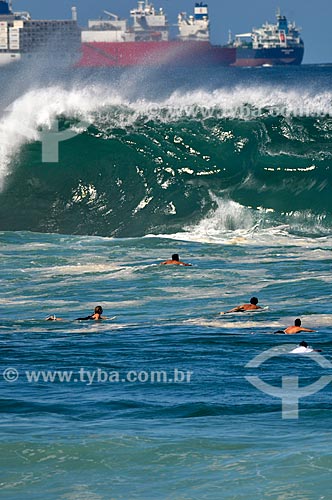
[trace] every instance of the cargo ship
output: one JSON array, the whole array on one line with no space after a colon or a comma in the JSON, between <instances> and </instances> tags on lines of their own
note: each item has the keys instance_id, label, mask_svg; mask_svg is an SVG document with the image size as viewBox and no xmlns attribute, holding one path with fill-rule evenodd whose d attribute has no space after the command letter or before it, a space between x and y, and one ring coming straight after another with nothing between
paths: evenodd
<instances>
[{"instance_id":1,"label":"cargo ship","mask_svg":"<svg viewBox=\"0 0 332 500\"><path fill-rule=\"evenodd\" d=\"M277 12L277 24L265 24L260 28L248 33L238 35L226 45L213 45L210 41L210 23L208 5L202 2L195 4L193 16L180 12L176 25L178 32L176 37L170 37L170 26L163 8L156 9L148 0L139 0L136 8L130 11L131 22L107 11L105 19L89 20L88 28L82 29L77 24L77 9L72 6L72 18L67 20L33 20L28 12L13 12L12 0L0 0L0 66L17 61L31 58L34 54L51 62L86 67L177 66L264 66L301 64L304 53L304 43L300 36L300 31L294 23L288 23L286 17Z\"/></svg>"},{"instance_id":2,"label":"cargo ship","mask_svg":"<svg viewBox=\"0 0 332 500\"><path fill-rule=\"evenodd\" d=\"M235 40L232 45L236 48L236 57L235 66L244 66L248 67L259 66L294 65L300 65L303 59L304 53L304 44L301 38L299 28L296 27L295 23L288 23L287 18L278 11L276 16L278 23L274 24L265 23L260 29L253 29L251 33L247 33L236 35Z\"/></svg>"},{"instance_id":3,"label":"cargo ship","mask_svg":"<svg viewBox=\"0 0 332 500\"><path fill-rule=\"evenodd\" d=\"M193 15L188 16L184 13L178 14L178 36L174 39L170 39L170 27L163 8L157 9L147 0L138 1L138 6L130 11L131 23L108 11L104 11L107 17L106 19L93 20L88 21L88 29L82 30L82 56L77 66L82 67L95 67L166 66L188 66L197 65L202 66L217 65L228 66L235 63L236 47L214 45L210 44L210 23L207 4L201 2L195 4Z\"/></svg>"},{"instance_id":4,"label":"cargo ship","mask_svg":"<svg viewBox=\"0 0 332 500\"><path fill-rule=\"evenodd\" d=\"M66 60L70 57L77 57L80 47L80 41L81 31L77 23L77 16L75 7L72 10L72 19L68 20L32 20L29 12L14 12L11 1L0 0L0 65L6 65L13 62L25 59L37 54L39 58L43 56L53 62Z\"/></svg>"}]
</instances>

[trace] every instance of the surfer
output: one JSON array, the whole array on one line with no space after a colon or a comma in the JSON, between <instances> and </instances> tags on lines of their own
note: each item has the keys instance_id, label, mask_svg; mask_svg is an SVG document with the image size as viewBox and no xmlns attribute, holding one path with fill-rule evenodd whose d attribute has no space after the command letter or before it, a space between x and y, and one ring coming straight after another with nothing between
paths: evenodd
<instances>
[{"instance_id":1,"label":"surfer","mask_svg":"<svg viewBox=\"0 0 332 500\"><path fill-rule=\"evenodd\" d=\"M279 330L273 333L284 333L289 335L296 334L300 332L315 332L315 330L310 329L302 327L301 324L301 319L299 318L297 318L294 323L294 326L290 326L283 330Z\"/></svg>"},{"instance_id":2,"label":"surfer","mask_svg":"<svg viewBox=\"0 0 332 500\"><path fill-rule=\"evenodd\" d=\"M183 262L179 260L179 255L177 254L173 254L170 260L167 260L161 263L161 265L175 265L188 266L192 266L191 264Z\"/></svg>"},{"instance_id":3,"label":"surfer","mask_svg":"<svg viewBox=\"0 0 332 500\"><path fill-rule=\"evenodd\" d=\"M292 353L297 353L301 354L315 352L322 352L321 350L317 350L310 347L308 345L305 341L301 341L298 347L289 352Z\"/></svg>"},{"instance_id":4,"label":"surfer","mask_svg":"<svg viewBox=\"0 0 332 500\"><path fill-rule=\"evenodd\" d=\"M94 320L96 321L106 319L108 318L102 316L103 310L101 306L96 306L92 315L86 317L78 318L76 319L79 320Z\"/></svg>"},{"instance_id":5,"label":"surfer","mask_svg":"<svg viewBox=\"0 0 332 500\"><path fill-rule=\"evenodd\" d=\"M237 306L234 308L230 310L225 312L221 312L220 314L225 314L235 312L239 312L252 311L260 309L262 309L261 307L257 305L258 303L258 298L256 297L252 297L249 304L245 304Z\"/></svg>"}]
</instances>

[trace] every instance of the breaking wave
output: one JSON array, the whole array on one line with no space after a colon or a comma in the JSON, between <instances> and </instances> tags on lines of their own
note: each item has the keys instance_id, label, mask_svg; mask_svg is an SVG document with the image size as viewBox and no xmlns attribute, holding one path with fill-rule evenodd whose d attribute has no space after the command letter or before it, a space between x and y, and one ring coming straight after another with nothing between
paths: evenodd
<instances>
[{"instance_id":1,"label":"breaking wave","mask_svg":"<svg viewBox=\"0 0 332 500\"><path fill-rule=\"evenodd\" d=\"M191 87L170 83L165 90L146 88L142 91L123 75L112 80L60 82L27 89L4 106L0 128L0 230L26 230L125 237L151 234L209 234L210 239L240 231L252 232L280 228L291 235L322 236L331 234L332 208L330 201L331 185L332 93L323 87L318 91L317 82L300 87L296 85L274 84L266 79L252 85L240 82L237 73L237 84L215 82L213 86L194 82Z\"/></svg>"}]
</instances>

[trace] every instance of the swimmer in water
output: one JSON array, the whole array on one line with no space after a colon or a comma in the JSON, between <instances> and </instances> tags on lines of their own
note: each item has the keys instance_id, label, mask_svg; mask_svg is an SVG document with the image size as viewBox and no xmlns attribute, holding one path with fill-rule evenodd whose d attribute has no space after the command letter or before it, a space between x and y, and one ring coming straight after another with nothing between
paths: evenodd
<instances>
[{"instance_id":1,"label":"swimmer in water","mask_svg":"<svg viewBox=\"0 0 332 500\"><path fill-rule=\"evenodd\" d=\"M161 263L161 265L176 265L187 266L191 266L191 264L187 263L185 263L179 260L179 255L177 254L173 254L170 260L167 260Z\"/></svg>"},{"instance_id":2,"label":"swimmer in water","mask_svg":"<svg viewBox=\"0 0 332 500\"><path fill-rule=\"evenodd\" d=\"M77 320L95 320L95 321L107 319L107 318L102 316L103 310L101 306L96 306L92 315L85 317L81 318L77 318Z\"/></svg>"},{"instance_id":3,"label":"swimmer in water","mask_svg":"<svg viewBox=\"0 0 332 500\"><path fill-rule=\"evenodd\" d=\"M284 330L279 330L274 333L284 333L290 335L296 334L302 332L315 332L315 330L310 329L302 327L301 324L301 319L299 318L297 318L294 323L294 326L290 326L288 327Z\"/></svg>"},{"instance_id":4,"label":"swimmer in water","mask_svg":"<svg viewBox=\"0 0 332 500\"><path fill-rule=\"evenodd\" d=\"M257 305L258 303L258 298L256 297L252 297L249 304L246 304L240 305L230 310L225 312L221 312L220 314L225 314L235 312L256 311L254 310L262 309L261 307Z\"/></svg>"}]
</instances>

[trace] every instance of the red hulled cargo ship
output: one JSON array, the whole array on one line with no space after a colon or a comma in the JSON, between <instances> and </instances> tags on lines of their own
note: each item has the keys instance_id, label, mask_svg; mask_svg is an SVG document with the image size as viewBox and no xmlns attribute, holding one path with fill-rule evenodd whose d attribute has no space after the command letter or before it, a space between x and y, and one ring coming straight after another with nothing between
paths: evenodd
<instances>
[{"instance_id":1,"label":"red hulled cargo ship","mask_svg":"<svg viewBox=\"0 0 332 500\"><path fill-rule=\"evenodd\" d=\"M106 11L107 19L89 20L88 29L82 31L82 56L78 65L82 67L103 67L111 66L116 67L169 65L188 66L221 65L228 66L234 63L236 59L236 51L234 47L214 45L210 44L210 25L207 5L203 3L195 3L194 15L187 16L184 12L178 15L178 27L179 33L176 39L171 40L169 34L170 28L163 9L156 10L148 0L138 1L138 6L130 12L132 23L121 19L116 15Z\"/></svg>"}]
</instances>

